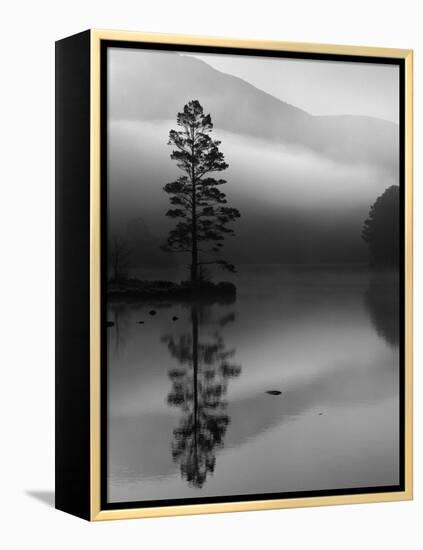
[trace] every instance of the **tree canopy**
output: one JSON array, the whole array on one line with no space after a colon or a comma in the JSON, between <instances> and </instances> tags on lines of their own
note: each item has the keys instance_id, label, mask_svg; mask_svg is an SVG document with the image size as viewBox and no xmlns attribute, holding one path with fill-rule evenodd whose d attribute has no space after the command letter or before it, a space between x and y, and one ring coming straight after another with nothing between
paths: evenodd
<instances>
[{"instance_id":1,"label":"tree canopy","mask_svg":"<svg viewBox=\"0 0 423 550\"><path fill-rule=\"evenodd\" d=\"M382 195L378 197L370 209L368 217L364 223L362 231L362 237L369 247L370 258L373 265L380 266L397 266L400 260L399 251L399 230L400 208L400 195L398 186L392 185L384 191Z\"/></svg>"}]
</instances>

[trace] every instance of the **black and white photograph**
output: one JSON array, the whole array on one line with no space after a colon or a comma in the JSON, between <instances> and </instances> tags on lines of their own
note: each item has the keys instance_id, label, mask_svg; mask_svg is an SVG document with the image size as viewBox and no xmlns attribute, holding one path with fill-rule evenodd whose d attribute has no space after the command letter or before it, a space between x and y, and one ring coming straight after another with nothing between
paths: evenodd
<instances>
[{"instance_id":1,"label":"black and white photograph","mask_svg":"<svg viewBox=\"0 0 423 550\"><path fill-rule=\"evenodd\" d=\"M196 0L143 2L8 0L0 5L2 52L1 121L2 139L2 361L5 372L1 404L3 450L0 549L115 550L139 546L146 550L253 550L289 547L295 550L418 550L421 533L423 478L417 471L423 459L423 413L419 367L423 359L423 338L419 338L423 272L423 217L419 208L419 174L423 174L421 97L423 88L423 35L418 3L321 0L200 3Z\"/></svg>"},{"instance_id":2,"label":"black and white photograph","mask_svg":"<svg viewBox=\"0 0 423 550\"><path fill-rule=\"evenodd\" d=\"M401 159L401 65L395 60L257 52L245 53L109 43L104 50L103 169L103 330L102 394L105 398L103 465L105 506L214 502L224 499L246 500L400 490L403 483L402 441L403 319L403 181Z\"/></svg>"}]
</instances>

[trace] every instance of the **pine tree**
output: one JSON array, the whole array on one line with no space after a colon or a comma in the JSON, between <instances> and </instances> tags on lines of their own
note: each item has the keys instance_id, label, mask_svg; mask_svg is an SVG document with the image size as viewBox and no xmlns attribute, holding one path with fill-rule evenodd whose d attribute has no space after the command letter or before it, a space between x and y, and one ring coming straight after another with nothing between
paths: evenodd
<instances>
[{"instance_id":1,"label":"pine tree","mask_svg":"<svg viewBox=\"0 0 423 550\"><path fill-rule=\"evenodd\" d=\"M234 230L227 225L241 216L237 209L226 206L227 202L226 195L219 188L227 181L213 177L212 173L224 171L228 166L219 147L221 142L210 137L213 127L210 115L205 115L202 107L198 100L193 100L184 106L183 112L177 113L177 130L170 130L168 144L175 147L171 154L171 159L176 161L178 168L184 173L178 179L165 185L164 191L170 195L170 203L174 208L169 209L166 215L177 220L177 224L170 232L166 243L162 248L167 251L189 253L191 258L190 271L191 284L195 284L200 280L202 267L207 264L217 264L230 271L235 271L234 266L219 257L225 237L234 234Z\"/></svg>"}]
</instances>

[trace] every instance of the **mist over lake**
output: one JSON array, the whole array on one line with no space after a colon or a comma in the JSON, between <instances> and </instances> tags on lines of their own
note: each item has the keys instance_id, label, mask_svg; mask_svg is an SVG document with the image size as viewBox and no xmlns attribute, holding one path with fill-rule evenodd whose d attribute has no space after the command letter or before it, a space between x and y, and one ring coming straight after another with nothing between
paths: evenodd
<instances>
[{"instance_id":1,"label":"mist over lake","mask_svg":"<svg viewBox=\"0 0 423 550\"><path fill-rule=\"evenodd\" d=\"M287 145L216 130L216 134L220 140L231 163L225 175L229 182L228 198L244 212L237 225L237 239L226 244L235 261L265 263L317 262L350 263L367 261L367 251L360 234L362 224L374 199L397 180L385 168L365 163L358 164L335 161L303 147ZM152 122L119 121L111 124L110 155L110 230L130 234L129 224L140 218L148 231L159 242L164 239L172 222L163 218L168 208L167 198L163 192L164 183L171 181L174 171L166 139L166 130L172 126L172 121ZM244 255L246 244L255 246L254 254ZM296 232L296 242L292 242L292 232ZM163 252L162 261L170 261ZM277 247L272 237L278 235Z\"/></svg>"}]
</instances>

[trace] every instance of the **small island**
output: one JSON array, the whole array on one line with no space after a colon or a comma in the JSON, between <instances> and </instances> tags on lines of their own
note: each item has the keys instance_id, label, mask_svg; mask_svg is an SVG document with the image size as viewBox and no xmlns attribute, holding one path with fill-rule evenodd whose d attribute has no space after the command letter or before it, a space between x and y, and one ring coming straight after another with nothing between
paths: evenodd
<instances>
[{"instance_id":1,"label":"small island","mask_svg":"<svg viewBox=\"0 0 423 550\"><path fill-rule=\"evenodd\" d=\"M127 270L131 250L120 236L115 235L111 242L110 259L112 271L108 286L108 295L110 300L159 299L175 300L210 299L235 300L237 287L231 282L210 282L206 266L214 265L235 274L235 266L221 257L224 239L235 234L230 225L241 215L236 208L227 206L226 194L219 189L227 180L214 178L213 173L225 171L228 167L224 155L219 148L221 142L210 137L213 127L210 115L204 113L203 108L198 100L192 100L184 106L183 111L178 113L176 119L178 130L170 129L168 144L174 147L170 156L182 173L175 181L166 184L163 189L170 197L171 208L165 214L177 223L170 231L166 241L160 248L167 253L180 253L189 255L189 280L178 283L164 280L149 281L128 277Z\"/></svg>"},{"instance_id":2,"label":"small island","mask_svg":"<svg viewBox=\"0 0 423 550\"><path fill-rule=\"evenodd\" d=\"M186 300L186 301L203 299L206 301L219 299L225 301L233 301L236 296L236 289L235 285L229 282L225 282L213 283L208 281L198 282L195 286L189 281L185 281L178 283L167 281L145 281L133 278L114 281L110 281L108 285L108 296L111 301L142 301L150 299L159 300L163 299L168 300Z\"/></svg>"}]
</instances>

